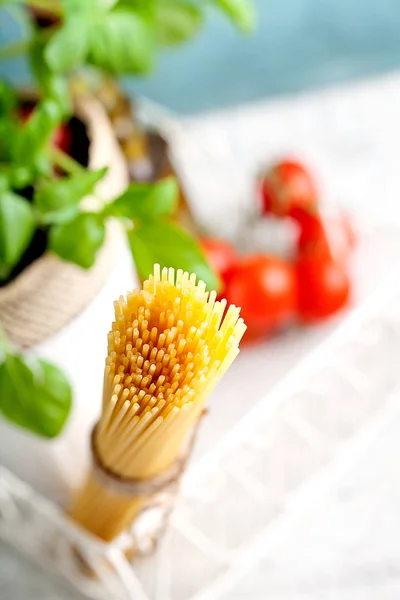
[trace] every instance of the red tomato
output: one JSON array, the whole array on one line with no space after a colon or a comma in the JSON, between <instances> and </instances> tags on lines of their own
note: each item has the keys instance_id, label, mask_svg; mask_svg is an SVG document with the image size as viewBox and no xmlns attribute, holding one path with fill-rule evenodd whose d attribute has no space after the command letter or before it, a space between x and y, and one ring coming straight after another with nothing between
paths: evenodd
<instances>
[{"instance_id":1,"label":"red tomato","mask_svg":"<svg viewBox=\"0 0 400 600\"><path fill-rule=\"evenodd\" d=\"M326 216L316 213L312 213L298 210L295 218L299 226L300 231L297 243L298 252L301 254L305 253L310 254L317 253L329 255L342 262L346 263L350 255L356 244L356 237L349 218L342 212L336 215L330 216Z\"/></svg>"},{"instance_id":2,"label":"red tomato","mask_svg":"<svg viewBox=\"0 0 400 600\"><path fill-rule=\"evenodd\" d=\"M212 238L206 238L199 241L207 259L216 272L222 276L237 262L238 256L234 247L224 240Z\"/></svg>"},{"instance_id":3,"label":"red tomato","mask_svg":"<svg viewBox=\"0 0 400 600\"><path fill-rule=\"evenodd\" d=\"M288 159L277 163L268 170L261 179L260 191L262 203L262 209L264 214L273 214L280 217L290 216L294 216L298 207L310 211L315 210L318 195L315 183L310 173L303 165L296 161Z\"/></svg>"},{"instance_id":4,"label":"red tomato","mask_svg":"<svg viewBox=\"0 0 400 600\"><path fill-rule=\"evenodd\" d=\"M212 238L200 239L200 243L204 253L208 261L220 278L220 287L218 296L218 300L225 295L225 289L230 277L231 270L236 264L239 258L234 247L224 240Z\"/></svg>"},{"instance_id":5,"label":"red tomato","mask_svg":"<svg viewBox=\"0 0 400 600\"><path fill-rule=\"evenodd\" d=\"M311 253L300 256L296 264L298 299L298 313L301 319L306 322L317 322L329 317L345 307L349 301L351 289L349 277L343 264L330 256L322 253Z\"/></svg>"},{"instance_id":6,"label":"red tomato","mask_svg":"<svg viewBox=\"0 0 400 600\"><path fill-rule=\"evenodd\" d=\"M307 211L299 210L296 213L295 219L299 226L299 234L297 242L297 249L300 255L305 253L310 254L314 254L317 252L320 254L330 255L331 251L324 221L319 213L311 213Z\"/></svg>"},{"instance_id":7,"label":"red tomato","mask_svg":"<svg viewBox=\"0 0 400 600\"><path fill-rule=\"evenodd\" d=\"M68 154L70 152L72 141L72 134L67 124L60 124L55 130L52 137L52 142L54 146L60 149L64 152Z\"/></svg>"},{"instance_id":8,"label":"red tomato","mask_svg":"<svg viewBox=\"0 0 400 600\"><path fill-rule=\"evenodd\" d=\"M243 259L230 271L225 293L228 302L241 308L241 314L248 328L247 338L263 335L287 323L295 311L296 303L296 278L292 266L280 258L263 255L253 255Z\"/></svg>"}]
</instances>

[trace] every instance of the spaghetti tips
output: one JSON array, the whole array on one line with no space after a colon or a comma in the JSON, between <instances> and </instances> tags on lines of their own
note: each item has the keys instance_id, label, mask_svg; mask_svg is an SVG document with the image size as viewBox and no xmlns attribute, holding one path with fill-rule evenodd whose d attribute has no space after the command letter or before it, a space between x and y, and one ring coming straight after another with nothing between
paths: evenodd
<instances>
[{"instance_id":1,"label":"spaghetti tips","mask_svg":"<svg viewBox=\"0 0 400 600\"><path fill-rule=\"evenodd\" d=\"M95 466L71 511L72 517L91 532L106 540L110 540L127 528L149 501L160 480L172 484L178 479L184 460L185 448L202 413L208 396L239 352L238 344L246 328L236 307L230 306L226 311L226 301L216 301L216 292L206 293L205 284L182 270L162 269L155 265L154 272L144 284L142 290L136 290L115 302L115 319L108 337L108 353L105 369L102 414L93 434L92 443ZM105 477L96 476L100 471Z\"/></svg>"}]
</instances>

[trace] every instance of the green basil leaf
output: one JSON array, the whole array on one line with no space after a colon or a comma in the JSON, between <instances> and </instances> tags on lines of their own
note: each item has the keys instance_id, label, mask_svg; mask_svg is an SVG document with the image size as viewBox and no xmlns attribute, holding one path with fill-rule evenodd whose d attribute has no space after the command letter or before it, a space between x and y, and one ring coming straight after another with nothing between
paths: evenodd
<instances>
[{"instance_id":1,"label":"green basil leaf","mask_svg":"<svg viewBox=\"0 0 400 600\"><path fill-rule=\"evenodd\" d=\"M73 111L70 93L67 80L61 75L52 74L46 81L43 81L43 90L46 95L57 103L61 110L63 119L66 119L71 116Z\"/></svg>"},{"instance_id":2,"label":"green basil leaf","mask_svg":"<svg viewBox=\"0 0 400 600\"><path fill-rule=\"evenodd\" d=\"M11 162L14 150L14 147L19 134L22 127L20 122L16 119L14 115L10 114L0 118L0 162L5 163Z\"/></svg>"},{"instance_id":3,"label":"green basil leaf","mask_svg":"<svg viewBox=\"0 0 400 600\"><path fill-rule=\"evenodd\" d=\"M17 96L13 88L4 80L0 80L0 118L2 118L9 115L12 110L16 107L17 103Z\"/></svg>"},{"instance_id":4,"label":"green basil leaf","mask_svg":"<svg viewBox=\"0 0 400 600\"><path fill-rule=\"evenodd\" d=\"M25 188L27 186L32 183L35 178L35 174L29 168L22 165L16 165L11 167L10 174L10 180L12 188L16 189L16 190Z\"/></svg>"},{"instance_id":5,"label":"green basil leaf","mask_svg":"<svg viewBox=\"0 0 400 600\"><path fill-rule=\"evenodd\" d=\"M10 186L9 176L8 173L4 172L0 172L0 194L8 189Z\"/></svg>"},{"instance_id":6,"label":"green basil leaf","mask_svg":"<svg viewBox=\"0 0 400 600\"><path fill-rule=\"evenodd\" d=\"M62 116L62 112L56 102L51 99L47 99L37 105L29 119L20 130L13 149L14 159L18 164L29 165L34 164L38 156L48 143L55 128L61 122Z\"/></svg>"},{"instance_id":7,"label":"green basil leaf","mask_svg":"<svg viewBox=\"0 0 400 600\"><path fill-rule=\"evenodd\" d=\"M68 417L72 402L72 394L70 386L64 374L52 364L42 360L35 360L25 361L21 355L7 353L4 361L0 366L0 411L4 417L15 424L43 437L51 438L57 436L61 431Z\"/></svg>"},{"instance_id":8,"label":"green basil leaf","mask_svg":"<svg viewBox=\"0 0 400 600\"><path fill-rule=\"evenodd\" d=\"M122 8L137 11L135 12L146 13L150 15L154 14L156 7L160 0L119 0L116 4L116 8L118 9Z\"/></svg>"},{"instance_id":9,"label":"green basil leaf","mask_svg":"<svg viewBox=\"0 0 400 600\"><path fill-rule=\"evenodd\" d=\"M63 0L63 5L65 16L67 20L79 16L82 18L90 19L95 14L99 12L105 12L114 4L114 0Z\"/></svg>"},{"instance_id":10,"label":"green basil leaf","mask_svg":"<svg viewBox=\"0 0 400 600\"><path fill-rule=\"evenodd\" d=\"M218 288L219 283L217 278L204 257L199 246L190 236L171 223L162 221L148 224L129 231L128 236L130 246L134 261L140 277L145 280L153 272L154 264L159 263L163 267L181 268L186 271L196 273L197 277L205 282L209 290Z\"/></svg>"},{"instance_id":11,"label":"green basil leaf","mask_svg":"<svg viewBox=\"0 0 400 600\"><path fill-rule=\"evenodd\" d=\"M33 38L31 45L29 55L31 67L36 79L38 85L45 96L54 100L59 105L64 117L70 116L72 110L67 80L61 75L54 73L50 68L45 60L44 53L46 45L42 37L38 35Z\"/></svg>"},{"instance_id":12,"label":"green basil leaf","mask_svg":"<svg viewBox=\"0 0 400 600\"><path fill-rule=\"evenodd\" d=\"M71 18L52 36L47 45L44 54L48 66L55 72L63 72L71 70L81 65L86 56L88 48L89 32L91 25L90 20L85 19L78 15L75 17Z\"/></svg>"},{"instance_id":13,"label":"green basil leaf","mask_svg":"<svg viewBox=\"0 0 400 600\"><path fill-rule=\"evenodd\" d=\"M256 13L253 0L215 0L216 3L231 19L242 31L249 32L254 29L256 22Z\"/></svg>"},{"instance_id":14,"label":"green basil leaf","mask_svg":"<svg viewBox=\"0 0 400 600\"><path fill-rule=\"evenodd\" d=\"M154 184L144 183L132 183L123 194L105 208L105 214L118 217L148 221L172 214L177 206L179 189L176 179L172 177L168 177Z\"/></svg>"},{"instance_id":15,"label":"green basil leaf","mask_svg":"<svg viewBox=\"0 0 400 600\"><path fill-rule=\"evenodd\" d=\"M34 196L34 202L43 223L59 223L70 220L79 210L79 204L83 197L93 192L96 185L102 178L108 169L106 167L96 171L83 171L79 174L51 181L38 188Z\"/></svg>"},{"instance_id":16,"label":"green basil leaf","mask_svg":"<svg viewBox=\"0 0 400 600\"><path fill-rule=\"evenodd\" d=\"M20 196L9 191L0 193L0 265L8 267L12 267L17 264L23 253L31 241L35 228L35 222L31 206L29 202Z\"/></svg>"},{"instance_id":17,"label":"green basil leaf","mask_svg":"<svg viewBox=\"0 0 400 600\"><path fill-rule=\"evenodd\" d=\"M81 213L68 222L53 226L50 231L49 240L49 249L58 255L62 259L76 264L87 269L93 266L98 251L104 242L105 236L105 226L98 214L92 213Z\"/></svg>"},{"instance_id":18,"label":"green basil leaf","mask_svg":"<svg viewBox=\"0 0 400 600\"><path fill-rule=\"evenodd\" d=\"M106 71L117 74L130 73L147 73L151 68L153 63L154 49L154 39L153 30L147 19L140 14L129 10L117 9L97 20L95 25L91 25L91 34L88 61L92 64Z\"/></svg>"},{"instance_id":19,"label":"green basil leaf","mask_svg":"<svg viewBox=\"0 0 400 600\"><path fill-rule=\"evenodd\" d=\"M0 192L6 190L4 189L16 190L24 188L33 182L35 175L32 170L26 167L9 163L0 167Z\"/></svg>"},{"instance_id":20,"label":"green basil leaf","mask_svg":"<svg viewBox=\"0 0 400 600\"><path fill-rule=\"evenodd\" d=\"M200 28L203 23L203 15L200 9L192 4L179 0L168 0L157 5L156 21L157 36L158 40L161 44L168 45L178 44L192 37Z\"/></svg>"}]
</instances>

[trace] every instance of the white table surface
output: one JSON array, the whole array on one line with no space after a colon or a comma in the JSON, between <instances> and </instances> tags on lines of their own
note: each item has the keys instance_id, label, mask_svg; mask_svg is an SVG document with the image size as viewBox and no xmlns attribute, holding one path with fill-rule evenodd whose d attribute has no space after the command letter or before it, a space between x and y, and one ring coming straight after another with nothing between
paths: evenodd
<instances>
[{"instance_id":1,"label":"white table surface","mask_svg":"<svg viewBox=\"0 0 400 600\"><path fill-rule=\"evenodd\" d=\"M246 107L224 113L183 121L171 130L177 162L187 169L195 162L203 167L185 174L185 181L194 198L197 216L206 225L213 226L216 218L221 218L226 235L235 235L252 185L252 175L263 157L289 152L303 155L318 171L327 204L336 201L379 220L400 223L400 171L397 166L400 153L400 76L395 75L343 88ZM400 572L397 567L398 543L392 532L398 530L400 477L397 461L400 422L397 418L377 438L371 451L359 468L344 478L318 510L297 526L273 558L267 558L226 597L260 600L272 589L274 598L295 599L381 599L398 598ZM211 402L212 413L203 427L196 453L197 458L210 450L224 432L240 418L270 388L336 325L332 323L326 326L301 332L289 332L273 342L266 342L243 351ZM59 600L77 597L21 560L4 545L0 543L0 600ZM79 376L79 366L82 355L74 345L73 327L61 342L56 339L43 345L42 352L63 364L72 377L79 397L87 398L88 392ZM79 322L89 336L94 323L108 327L109 309L102 305L120 293L121 278L130 270L120 272ZM101 371L103 348L100 333L93 338L93 373ZM233 408L228 419L221 420L230 401Z\"/></svg>"}]
</instances>

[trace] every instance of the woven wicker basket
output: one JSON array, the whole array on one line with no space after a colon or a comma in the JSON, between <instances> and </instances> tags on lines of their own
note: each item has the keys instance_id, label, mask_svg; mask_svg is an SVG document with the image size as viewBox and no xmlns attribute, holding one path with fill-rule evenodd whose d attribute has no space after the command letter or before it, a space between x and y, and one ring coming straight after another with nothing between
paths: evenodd
<instances>
[{"instance_id":1,"label":"woven wicker basket","mask_svg":"<svg viewBox=\"0 0 400 600\"><path fill-rule=\"evenodd\" d=\"M112 267L116 249L120 241L118 227L109 227L105 243L98 255L96 263L92 269L86 270L62 261L56 257L47 253L35 261L6 286L0 289L0 323L11 341L21 348L27 348L39 343L57 332L89 304L105 281ZM128 175L125 161L115 138L111 125L100 103L90 97L84 97L76 101L76 115L85 123L90 142L89 157L89 167L95 169L105 166L109 167L107 174L98 185L96 195L107 201L122 192L128 183ZM87 198L84 203L89 206L97 201L92 198Z\"/></svg>"}]
</instances>

